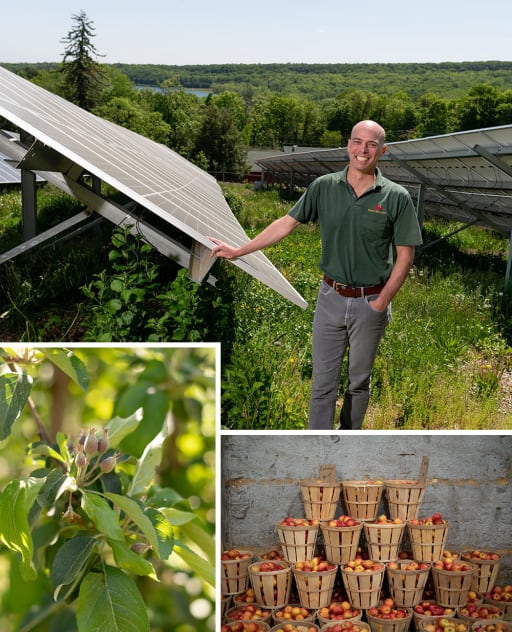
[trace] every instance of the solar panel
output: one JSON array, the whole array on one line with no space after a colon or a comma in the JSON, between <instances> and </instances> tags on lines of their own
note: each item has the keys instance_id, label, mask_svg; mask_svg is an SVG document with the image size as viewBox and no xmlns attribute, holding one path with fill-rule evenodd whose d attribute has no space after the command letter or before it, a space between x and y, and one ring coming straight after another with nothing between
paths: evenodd
<instances>
[{"instance_id":1,"label":"solar panel","mask_svg":"<svg viewBox=\"0 0 512 632\"><path fill-rule=\"evenodd\" d=\"M247 235L231 211L216 180L208 174L168 148L111 122L102 119L0 67L0 114L35 139L30 147L25 149L18 166L23 169L41 173L57 172L52 182L77 193L83 173L91 174L123 193L136 204L192 239L194 244L190 251L190 260L200 260L201 274L205 274L215 261L209 257L213 245L207 237L211 235L238 246L248 242ZM262 252L255 252L231 262L302 308L307 306L306 302ZM104 209L101 201L90 199L94 210ZM104 215L115 214L114 205L110 205ZM10 153L19 157L20 145ZM3 151L9 151L9 145L3 143Z\"/></svg>"},{"instance_id":2,"label":"solar panel","mask_svg":"<svg viewBox=\"0 0 512 632\"><path fill-rule=\"evenodd\" d=\"M21 174L20 170L16 168L16 166L12 164L12 160L4 153L0 152L0 185L13 184L21 184ZM39 176L35 179L39 182L44 180Z\"/></svg>"}]
</instances>

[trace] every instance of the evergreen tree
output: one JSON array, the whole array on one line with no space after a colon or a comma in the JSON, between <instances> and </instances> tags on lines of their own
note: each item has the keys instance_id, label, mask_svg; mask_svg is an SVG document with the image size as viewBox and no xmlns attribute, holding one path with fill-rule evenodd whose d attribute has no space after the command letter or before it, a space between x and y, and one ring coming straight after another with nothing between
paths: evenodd
<instances>
[{"instance_id":1,"label":"evergreen tree","mask_svg":"<svg viewBox=\"0 0 512 632\"><path fill-rule=\"evenodd\" d=\"M79 15L72 15L74 25L65 38L61 40L66 46L63 58L62 70L64 78L66 97L75 104L89 111L101 103L102 96L105 80L103 68L92 56L101 56L96 49L92 41L95 29L92 22L82 10Z\"/></svg>"}]
</instances>

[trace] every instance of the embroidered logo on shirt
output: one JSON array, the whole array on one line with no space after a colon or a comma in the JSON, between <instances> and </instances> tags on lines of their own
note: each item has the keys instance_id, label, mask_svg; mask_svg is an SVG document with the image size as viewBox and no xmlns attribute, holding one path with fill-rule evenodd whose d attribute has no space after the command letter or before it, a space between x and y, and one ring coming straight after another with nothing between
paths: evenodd
<instances>
[{"instance_id":1,"label":"embroidered logo on shirt","mask_svg":"<svg viewBox=\"0 0 512 632\"><path fill-rule=\"evenodd\" d=\"M385 214L385 212L380 204L376 204L376 205L373 209L369 208L368 211L368 212L372 213L381 214Z\"/></svg>"}]
</instances>

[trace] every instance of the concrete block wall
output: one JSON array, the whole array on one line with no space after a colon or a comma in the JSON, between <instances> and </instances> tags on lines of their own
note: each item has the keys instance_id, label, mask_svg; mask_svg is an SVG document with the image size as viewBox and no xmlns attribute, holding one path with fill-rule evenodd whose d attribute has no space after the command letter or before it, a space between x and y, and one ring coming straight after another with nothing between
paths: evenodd
<instances>
[{"instance_id":1,"label":"concrete block wall","mask_svg":"<svg viewBox=\"0 0 512 632\"><path fill-rule=\"evenodd\" d=\"M423 456L429 457L428 482L419 516L426 516L438 510L449 520L446 548L456 551L475 548L493 548L503 556L497 581L512 583L512 435L468 434L428 434L413 433L381 434L377 433L349 434L261 434L224 434L221 439L222 501L222 547L246 548L260 552L279 545L275 524L287 515L305 517L299 480L318 477L320 465L335 464L337 479L417 479ZM379 513L389 514L384 494ZM347 512L340 497L337 515Z\"/></svg>"}]
</instances>

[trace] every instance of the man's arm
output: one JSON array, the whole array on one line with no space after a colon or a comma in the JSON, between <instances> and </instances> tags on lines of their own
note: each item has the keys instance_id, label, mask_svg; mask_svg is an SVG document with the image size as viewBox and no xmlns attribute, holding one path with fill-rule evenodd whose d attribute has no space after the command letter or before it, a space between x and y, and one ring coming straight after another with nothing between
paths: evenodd
<instances>
[{"instance_id":1,"label":"man's arm","mask_svg":"<svg viewBox=\"0 0 512 632\"><path fill-rule=\"evenodd\" d=\"M414 261L415 246L396 246L396 260L390 276L380 294L375 299L371 301L371 306L378 311L385 311L393 298L401 288L406 279Z\"/></svg>"},{"instance_id":2,"label":"man's arm","mask_svg":"<svg viewBox=\"0 0 512 632\"><path fill-rule=\"evenodd\" d=\"M223 242L213 237L208 237L215 245L212 249L211 256L222 257L228 259L236 258L268 247L276 243L291 233L300 223L288 214L275 220L253 239L242 246L237 248Z\"/></svg>"}]
</instances>

